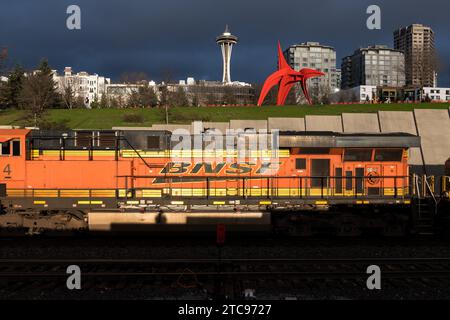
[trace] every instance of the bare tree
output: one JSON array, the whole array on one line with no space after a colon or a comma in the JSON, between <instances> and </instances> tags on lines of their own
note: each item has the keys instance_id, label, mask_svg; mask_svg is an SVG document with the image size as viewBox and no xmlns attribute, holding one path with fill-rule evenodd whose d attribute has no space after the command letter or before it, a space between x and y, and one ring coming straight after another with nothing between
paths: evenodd
<instances>
[{"instance_id":1,"label":"bare tree","mask_svg":"<svg viewBox=\"0 0 450 320\"><path fill-rule=\"evenodd\" d=\"M174 74L173 70L169 69L162 69L160 73L161 74L161 78L165 85L166 84L173 83L174 81Z\"/></svg>"},{"instance_id":2,"label":"bare tree","mask_svg":"<svg viewBox=\"0 0 450 320\"><path fill-rule=\"evenodd\" d=\"M63 85L62 90L63 91L61 96L64 104L68 109L72 109L74 107L75 99L75 93L71 84L67 82L66 81Z\"/></svg>"},{"instance_id":3,"label":"bare tree","mask_svg":"<svg viewBox=\"0 0 450 320\"><path fill-rule=\"evenodd\" d=\"M224 89L223 100L223 104L226 105L235 105L237 102L237 100L235 96L233 88L230 86L226 86Z\"/></svg>"},{"instance_id":4,"label":"bare tree","mask_svg":"<svg viewBox=\"0 0 450 320\"><path fill-rule=\"evenodd\" d=\"M7 72L6 70L8 55L8 51L6 47L3 47L0 51L0 76L2 76Z\"/></svg>"}]
</instances>

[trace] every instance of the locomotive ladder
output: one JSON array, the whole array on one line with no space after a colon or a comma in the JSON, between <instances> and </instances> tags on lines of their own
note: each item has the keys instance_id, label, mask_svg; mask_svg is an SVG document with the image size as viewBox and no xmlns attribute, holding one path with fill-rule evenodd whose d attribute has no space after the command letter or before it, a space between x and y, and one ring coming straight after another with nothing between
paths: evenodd
<instances>
[{"instance_id":1,"label":"locomotive ladder","mask_svg":"<svg viewBox=\"0 0 450 320\"><path fill-rule=\"evenodd\" d=\"M418 234L425 235L430 235L434 234L435 220L437 216L438 206L440 199L435 193L434 181L434 176L423 175L419 177L418 175L414 174L412 178L413 182L412 184L413 190L413 218L414 228Z\"/></svg>"}]
</instances>

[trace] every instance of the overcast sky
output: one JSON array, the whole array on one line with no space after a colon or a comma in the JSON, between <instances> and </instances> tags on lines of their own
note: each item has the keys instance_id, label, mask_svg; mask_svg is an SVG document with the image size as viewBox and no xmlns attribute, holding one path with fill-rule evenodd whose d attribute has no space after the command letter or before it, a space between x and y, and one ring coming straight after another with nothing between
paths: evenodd
<instances>
[{"instance_id":1,"label":"overcast sky","mask_svg":"<svg viewBox=\"0 0 450 320\"><path fill-rule=\"evenodd\" d=\"M436 46L446 68L439 76L439 86L450 86L450 22L448 16L450 9L450 1L446 0L369 0L146 0L0 0L0 46L8 46L11 63L19 63L28 68L33 68L43 57L47 58L53 68L62 71L65 66L72 66L74 70L101 74L117 81L122 73L144 71L151 79L160 80L168 69L177 80L192 76L197 79L222 80L221 54L214 38L224 31L225 24L229 24L232 33L239 37L239 42L233 50L231 75L233 80L252 82L263 82L265 78L276 66L276 44L279 39L284 48L295 43L315 41L336 47L339 68L342 57L350 54L359 47L374 44L386 44L393 47L393 29L413 23L422 23L432 27L436 35ZM382 12L382 29L373 31L366 28L366 8L372 4L380 5ZM66 9L71 3L81 7L81 30L71 31L66 28Z\"/></svg>"}]
</instances>

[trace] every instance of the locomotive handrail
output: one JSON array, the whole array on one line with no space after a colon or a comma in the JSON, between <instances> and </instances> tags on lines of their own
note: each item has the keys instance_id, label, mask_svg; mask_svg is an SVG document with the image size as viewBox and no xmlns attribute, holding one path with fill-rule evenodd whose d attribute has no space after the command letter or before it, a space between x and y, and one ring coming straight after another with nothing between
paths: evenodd
<instances>
[{"instance_id":1,"label":"locomotive handrail","mask_svg":"<svg viewBox=\"0 0 450 320\"><path fill-rule=\"evenodd\" d=\"M121 136L120 139L123 139L132 149L144 163L147 167L151 169L152 168L140 154L128 140L128 139L125 138L127 137Z\"/></svg>"},{"instance_id":2,"label":"locomotive handrail","mask_svg":"<svg viewBox=\"0 0 450 320\"><path fill-rule=\"evenodd\" d=\"M278 179L291 179L296 177L290 176L270 176L266 175L250 176L245 176L241 175L233 176L228 175L226 176L215 176L211 175L197 176L188 175L190 176L177 175L175 174L171 175L170 173L163 175L119 175L115 177L122 178L157 178L174 179L172 178L192 179L196 180L201 179L211 178L221 180L226 180L228 179L233 180L245 178L246 179L265 179L269 178ZM298 176L301 178L306 178L317 179L324 178L341 179L345 179L350 178L343 176ZM378 178L383 179L392 178L390 179L399 178L409 178L409 176L399 176L392 175L388 176L377 176ZM351 176L352 179L356 178L361 179L369 179L373 176Z\"/></svg>"},{"instance_id":3,"label":"locomotive handrail","mask_svg":"<svg viewBox=\"0 0 450 320\"><path fill-rule=\"evenodd\" d=\"M120 175L116 178L124 178L127 190L136 190L155 189L151 182L145 186L128 188L128 181L130 178L134 180L139 179L159 179L159 183L165 183L169 184L169 191L164 195L170 198L179 196L172 194L173 184L180 184L189 182L207 184L201 189L205 189L203 196L207 199L214 197L225 197L239 196L245 199L253 196L270 199L282 197L314 198L327 199L334 197L347 197L352 196L356 199L360 198L383 197L388 197L396 199L401 198L410 197L411 194L408 182L409 176L402 176L390 175L377 177L380 179L379 186L375 187L379 190L378 193L370 194L366 182L371 176L353 176L349 177L341 176L300 176L294 186L290 181L288 186L283 188L287 189L287 196L280 195L280 190L283 186L276 185L274 188L274 182L281 181L285 179L293 180L293 176L269 176L265 175L257 176L244 176L240 175L226 176L212 176L173 175L168 174L164 175ZM238 190L234 196L227 193L224 195L211 194L210 189L213 181L226 183L230 181L237 181L237 185L232 187ZM252 195L252 185L246 183L246 179L248 182L255 181L267 180L267 185L260 185L257 189L262 190L266 190L267 194L261 191L260 195ZM336 192L336 181L340 180L344 182L346 178L352 180L351 189L343 185L339 188L340 192ZM386 187L384 182L388 179L393 179L393 186ZM183 190L192 189L192 186L186 186L180 185L177 189ZM310 185L315 180L321 182L317 185ZM298 195L293 195L291 190L298 190ZM156 188L157 189L167 188L164 185ZM355 181L361 181L359 185ZM230 188L230 186L225 186L225 188ZM402 181L401 185L398 180Z\"/></svg>"}]
</instances>

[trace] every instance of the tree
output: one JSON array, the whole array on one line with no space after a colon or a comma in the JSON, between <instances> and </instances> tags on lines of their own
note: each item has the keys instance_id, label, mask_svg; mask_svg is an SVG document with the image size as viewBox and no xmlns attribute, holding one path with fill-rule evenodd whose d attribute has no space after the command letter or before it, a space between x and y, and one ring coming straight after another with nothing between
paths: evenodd
<instances>
[{"instance_id":1,"label":"tree","mask_svg":"<svg viewBox=\"0 0 450 320\"><path fill-rule=\"evenodd\" d=\"M179 86L176 91L169 94L169 104L171 107L178 106L188 106L189 104L189 102L186 94L183 88L184 87Z\"/></svg>"},{"instance_id":2,"label":"tree","mask_svg":"<svg viewBox=\"0 0 450 320\"><path fill-rule=\"evenodd\" d=\"M237 102L234 92L233 88L229 86L226 86L224 89L223 102L223 104L228 105L235 105Z\"/></svg>"},{"instance_id":3,"label":"tree","mask_svg":"<svg viewBox=\"0 0 450 320\"><path fill-rule=\"evenodd\" d=\"M111 108L119 108L119 103L117 99L118 98L112 97L111 96L108 100L108 107Z\"/></svg>"},{"instance_id":4,"label":"tree","mask_svg":"<svg viewBox=\"0 0 450 320\"><path fill-rule=\"evenodd\" d=\"M158 103L158 100L154 89L147 84L141 86L136 90L132 90L128 97L127 103L127 107L138 107L142 108L149 107L156 107Z\"/></svg>"},{"instance_id":5,"label":"tree","mask_svg":"<svg viewBox=\"0 0 450 320\"><path fill-rule=\"evenodd\" d=\"M8 57L8 51L6 47L3 47L0 51L0 76L2 76L5 74L6 70L7 66L6 68Z\"/></svg>"},{"instance_id":6,"label":"tree","mask_svg":"<svg viewBox=\"0 0 450 320\"><path fill-rule=\"evenodd\" d=\"M101 96L100 102L99 105L100 108L105 108L109 107L108 102L108 100L106 96L106 93L103 93Z\"/></svg>"},{"instance_id":7,"label":"tree","mask_svg":"<svg viewBox=\"0 0 450 320\"><path fill-rule=\"evenodd\" d=\"M195 92L192 97L192 106L196 107L200 106L200 101L199 96L197 92Z\"/></svg>"},{"instance_id":8,"label":"tree","mask_svg":"<svg viewBox=\"0 0 450 320\"><path fill-rule=\"evenodd\" d=\"M74 99L73 108L77 108L80 109L85 108L85 100L82 96L78 96Z\"/></svg>"},{"instance_id":9,"label":"tree","mask_svg":"<svg viewBox=\"0 0 450 320\"><path fill-rule=\"evenodd\" d=\"M63 86L63 92L61 96L62 100L64 104L68 109L72 109L74 107L75 99L75 93L70 83L65 83Z\"/></svg>"},{"instance_id":10,"label":"tree","mask_svg":"<svg viewBox=\"0 0 450 320\"><path fill-rule=\"evenodd\" d=\"M169 93L168 89L166 85L164 85L160 87L160 106L167 106L168 104L169 97Z\"/></svg>"},{"instance_id":11,"label":"tree","mask_svg":"<svg viewBox=\"0 0 450 320\"><path fill-rule=\"evenodd\" d=\"M16 65L13 70L9 73L8 77L8 81L6 83L2 83L2 87L0 95L0 105L6 108L19 108L19 99L20 93L22 89L24 78L24 71L20 65Z\"/></svg>"},{"instance_id":12,"label":"tree","mask_svg":"<svg viewBox=\"0 0 450 320\"><path fill-rule=\"evenodd\" d=\"M217 103L217 101L215 95L212 93L208 93L206 96L206 104L210 106L218 104Z\"/></svg>"},{"instance_id":13,"label":"tree","mask_svg":"<svg viewBox=\"0 0 450 320\"><path fill-rule=\"evenodd\" d=\"M40 64L38 70L24 78L22 89L19 98L19 105L24 109L30 110L34 118L35 125L37 125L37 121L42 115L46 109L58 107L60 102L59 97L56 91L55 84L52 71L49 66L47 61L43 60Z\"/></svg>"},{"instance_id":14,"label":"tree","mask_svg":"<svg viewBox=\"0 0 450 320\"><path fill-rule=\"evenodd\" d=\"M139 87L138 92L140 102L140 106L145 107L156 107L158 103L158 99L154 89L147 84L143 85L143 86Z\"/></svg>"},{"instance_id":15,"label":"tree","mask_svg":"<svg viewBox=\"0 0 450 320\"><path fill-rule=\"evenodd\" d=\"M127 104L126 106L129 108L139 107L140 105L140 103L139 94L137 90L132 90L130 94L128 95Z\"/></svg>"},{"instance_id":16,"label":"tree","mask_svg":"<svg viewBox=\"0 0 450 320\"><path fill-rule=\"evenodd\" d=\"M95 94L94 99L91 103L90 106L92 109L97 108L101 107L100 106L99 99L98 101L98 96L96 95Z\"/></svg>"}]
</instances>

